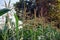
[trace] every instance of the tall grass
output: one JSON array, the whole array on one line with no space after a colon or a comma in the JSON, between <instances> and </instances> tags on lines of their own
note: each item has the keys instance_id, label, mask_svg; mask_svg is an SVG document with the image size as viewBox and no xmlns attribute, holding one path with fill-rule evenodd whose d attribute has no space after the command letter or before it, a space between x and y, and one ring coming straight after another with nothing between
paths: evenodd
<instances>
[{"instance_id":1,"label":"tall grass","mask_svg":"<svg viewBox=\"0 0 60 40\"><path fill-rule=\"evenodd\" d=\"M24 28L17 30L19 29L15 28L16 30L16 31L9 29L10 30L5 32L8 32L6 34L8 35L5 35L3 39L7 39L5 40L9 39L14 40L21 40L21 38L24 38L22 40L60 40L60 32L59 32L55 29L51 28L51 26L49 25L46 27L41 26L43 25L38 25L37 28L33 29L34 28L28 29ZM14 34L12 33L15 32ZM28 25L27 27L29 27ZM4 33L4 32L3 31L3 33ZM22 33L22 32L23 32L24 33ZM22 35L23 34L23 37ZM1 36L2 36L2 35L1 34ZM14 36L13 37L13 35L14 35Z\"/></svg>"},{"instance_id":2,"label":"tall grass","mask_svg":"<svg viewBox=\"0 0 60 40\"><path fill-rule=\"evenodd\" d=\"M32 27L32 28L28 29L28 27L31 27L32 25L25 25L24 28L21 29L18 28L18 17L16 16L16 14L13 15L15 16L15 20L16 20L15 27L14 29L12 28L12 29L7 28L9 27L7 23L8 23L8 16L6 17L6 22L3 30L0 30L0 40L60 40L60 32L58 32L57 30L52 28L51 25L49 25L47 27L44 27L43 25L40 24L35 28ZM13 30L12 30L13 29Z\"/></svg>"},{"instance_id":3,"label":"tall grass","mask_svg":"<svg viewBox=\"0 0 60 40\"><path fill-rule=\"evenodd\" d=\"M60 34L60 32L57 32L56 29L51 28L51 26L49 24L45 29L42 25L38 25L38 28L34 29L36 30L32 29L28 29L30 30L24 29L24 38L23 36L24 40L60 40L60 36L59 38Z\"/></svg>"}]
</instances>

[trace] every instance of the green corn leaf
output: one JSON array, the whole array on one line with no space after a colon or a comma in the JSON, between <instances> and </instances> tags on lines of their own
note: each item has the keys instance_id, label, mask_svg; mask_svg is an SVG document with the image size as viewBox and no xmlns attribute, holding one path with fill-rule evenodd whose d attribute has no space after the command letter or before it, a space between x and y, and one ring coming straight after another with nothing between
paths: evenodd
<instances>
[{"instance_id":1,"label":"green corn leaf","mask_svg":"<svg viewBox=\"0 0 60 40\"><path fill-rule=\"evenodd\" d=\"M14 14L16 22L15 25L16 23L16 32L17 40L19 40L19 34L18 23L18 18L16 14Z\"/></svg>"},{"instance_id":2,"label":"green corn leaf","mask_svg":"<svg viewBox=\"0 0 60 40\"><path fill-rule=\"evenodd\" d=\"M10 11L10 9L4 8L5 9L1 9L0 12L0 16L1 16L9 11Z\"/></svg>"}]
</instances>

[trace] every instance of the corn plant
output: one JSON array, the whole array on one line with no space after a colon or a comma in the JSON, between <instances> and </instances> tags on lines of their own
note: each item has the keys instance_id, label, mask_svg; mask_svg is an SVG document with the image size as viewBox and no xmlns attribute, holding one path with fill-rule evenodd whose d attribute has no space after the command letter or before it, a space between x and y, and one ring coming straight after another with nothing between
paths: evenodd
<instances>
[{"instance_id":1,"label":"corn plant","mask_svg":"<svg viewBox=\"0 0 60 40\"><path fill-rule=\"evenodd\" d=\"M6 35L7 31L7 25L5 23L5 27L3 31L1 32L5 32L1 34L4 36L1 37L5 40L6 40L7 34ZM3 8L5 9L1 9L0 12L0 16L1 16L11 10L9 9ZM7 24L7 19L6 22Z\"/></svg>"},{"instance_id":2,"label":"corn plant","mask_svg":"<svg viewBox=\"0 0 60 40\"><path fill-rule=\"evenodd\" d=\"M52 28L51 25L49 25L46 27L42 26L44 25L39 24L36 28L32 28L28 29L27 28L32 26L30 23L30 25L26 25L23 27L28 27L26 28L21 28L23 29L18 29L18 18L16 14L14 14L15 19L16 21L15 25L15 29L14 30L8 29L8 25L7 24L8 20L8 16L6 16L6 21L5 28L4 29L0 31L0 40L60 40L60 32L59 32L55 29ZM0 14L3 15L3 14L4 13ZM4 10L3 12L5 12Z\"/></svg>"},{"instance_id":3,"label":"corn plant","mask_svg":"<svg viewBox=\"0 0 60 40\"><path fill-rule=\"evenodd\" d=\"M0 16L1 16L11 10L9 9L3 8L5 9L1 9L0 12Z\"/></svg>"}]
</instances>

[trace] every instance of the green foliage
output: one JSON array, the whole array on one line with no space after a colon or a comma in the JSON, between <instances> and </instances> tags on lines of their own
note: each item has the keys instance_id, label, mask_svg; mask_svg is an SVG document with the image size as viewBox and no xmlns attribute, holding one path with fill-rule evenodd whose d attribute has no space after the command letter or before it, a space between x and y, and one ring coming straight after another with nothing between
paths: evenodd
<instances>
[{"instance_id":1,"label":"green foliage","mask_svg":"<svg viewBox=\"0 0 60 40\"><path fill-rule=\"evenodd\" d=\"M23 40L60 40L60 32L56 31L56 29L51 28L51 25L46 26L48 27L43 27L42 25L38 25L37 28L33 29L34 28L30 29L24 29L26 28L19 29L18 35L15 33L17 33L16 30L7 29L9 30L6 31L7 36L6 34L7 38L6 40L19 40L20 40L22 36ZM1 32L3 33L0 33L1 34L6 33L5 32ZM17 35L19 38L17 39ZM1 36L3 35L0 35L0 37ZM15 27L15 29L16 29L16 28ZM22 32L23 32L24 33L22 33ZM22 35L23 34L23 37Z\"/></svg>"},{"instance_id":2,"label":"green foliage","mask_svg":"<svg viewBox=\"0 0 60 40\"><path fill-rule=\"evenodd\" d=\"M3 8L5 9L1 9L0 12L0 16L8 12L9 11L11 10L9 9Z\"/></svg>"},{"instance_id":3,"label":"green foliage","mask_svg":"<svg viewBox=\"0 0 60 40\"><path fill-rule=\"evenodd\" d=\"M23 40L60 40L60 36L59 38L60 32L57 32L56 29L51 28L51 26L49 24L45 29L42 25L38 25L38 28L34 29L24 29L23 32L24 37L23 35Z\"/></svg>"},{"instance_id":4,"label":"green foliage","mask_svg":"<svg viewBox=\"0 0 60 40\"><path fill-rule=\"evenodd\" d=\"M14 14L16 22L15 25L16 23L16 31L17 39L19 38L18 35L19 37L18 33L19 35L18 23L18 18L16 14Z\"/></svg>"}]
</instances>

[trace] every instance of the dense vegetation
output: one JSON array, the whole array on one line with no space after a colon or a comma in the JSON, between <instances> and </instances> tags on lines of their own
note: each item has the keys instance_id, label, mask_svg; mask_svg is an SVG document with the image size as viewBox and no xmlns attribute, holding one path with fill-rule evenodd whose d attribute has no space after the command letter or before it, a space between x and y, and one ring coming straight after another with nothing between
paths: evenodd
<instances>
[{"instance_id":1,"label":"dense vegetation","mask_svg":"<svg viewBox=\"0 0 60 40\"><path fill-rule=\"evenodd\" d=\"M26 19L32 19L37 18L44 17L46 22L51 22L49 23L53 22L52 23L54 22L54 26L57 26L59 29L60 25L60 8L59 4L60 6L60 1L58 0L32 0L34 1L30 0L29 1L27 0L21 0L14 5L15 7L16 12L19 19L25 18Z\"/></svg>"},{"instance_id":2,"label":"dense vegetation","mask_svg":"<svg viewBox=\"0 0 60 40\"><path fill-rule=\"evenodd\" d=\"M7 29L0 31L0 40L4 40L2 39L7 40L60 40L60 32L59 32L55 29L51 28L51 26L49 25L46 27L41 26L43 25L38 25L37 28L26 29L28 28L26 27L31 27L27 25L25 26L26 28L19 29L18 32L18 39L17 36L16 32L17 33L16 31L18 30Z\"/></svg>"},{"instance_id":3,"label":"dense vegetation","mask_svg":"<svg viewBox=\"0 0 60 40\"><path fill-rule=\"evenodd\" d=\"M7 14L6 17L6 21L3 29L1 30L0 31L0 40L60 40L60 30L53 27L57 26L55 27L60 28L60 8L59 4L60 6L60 1L56 0L33 0L27 1L29 0L21 0L15 4L14 5L16 13L14 13L15 21L16 19L15 25L12 21L11 23L11 19L10 21ZM7 8L0 10L0 16L1 16L11 10L9 9L5 9ZM19 29L19 24L18 23L20 19L21 21L21 18L23 22L22 27L24 27ZM12 24L11 25L9 27L8 23ZM9 28L11 26L10 30ZM29 20L28 21L28 19L29 19Z\"/></svg>"}]
</instances>

